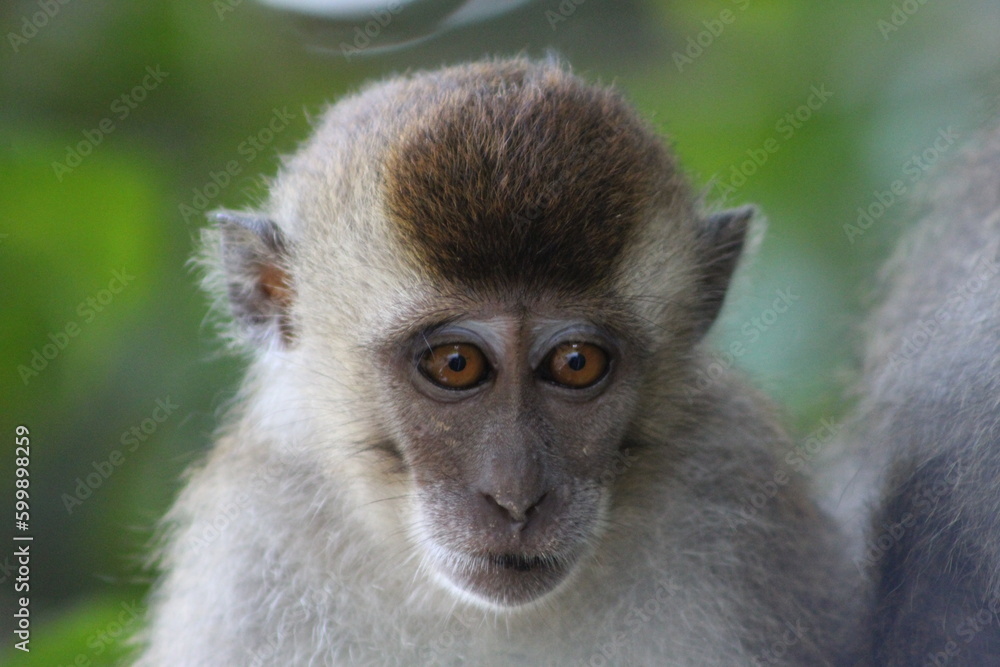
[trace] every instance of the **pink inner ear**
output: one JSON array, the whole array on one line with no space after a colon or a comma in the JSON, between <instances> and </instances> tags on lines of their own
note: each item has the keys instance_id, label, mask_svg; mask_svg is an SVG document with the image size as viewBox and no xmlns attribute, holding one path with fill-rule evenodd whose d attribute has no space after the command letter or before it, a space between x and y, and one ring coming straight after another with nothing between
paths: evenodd
<instances>
[{"instance_id":1,"label":"pink inner ear","mask_svg":"<svg viewBox=\"0 0 1000 667\"><path fill-rule=\"evenodd\" d=\"M291 303L293 295L293 291L290 285L288 273L283 269L273 264L267 264L261 267L259 283L266 296L282 308L287 308Z\"/></svg>"}]
</instances>

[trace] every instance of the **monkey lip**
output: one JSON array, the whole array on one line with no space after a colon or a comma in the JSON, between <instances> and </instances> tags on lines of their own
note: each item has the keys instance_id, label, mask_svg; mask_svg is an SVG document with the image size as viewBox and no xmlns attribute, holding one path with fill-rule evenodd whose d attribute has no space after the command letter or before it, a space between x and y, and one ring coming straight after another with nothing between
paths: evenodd
<instances>
[{"instance_id":1,"label":"monkey lip","mask_svg":"<svg viewBox=\"0 0 1000 667\"><path fill-rule=\"evenodd\" d=\"M531 603L554 591L568 576L576 560L575 556L505 552L465 556L443 568L449 581L465 595L482 604L495 608L512 608Z\"/></svg>"},{"instance_id":2,"label":"monkey lip","mask_svg":"<svg viewBox=\"0 0 1000 667\"><path fill-rule=\"evenodd\" d=\"M550 559L539 556L529 556L513 553L489 555L487 558L492 565L501 569L510 570L514 570L520 572L528 572L536 568L543 567L547 567L552 564Z\"/></svg>"}]
</instances>

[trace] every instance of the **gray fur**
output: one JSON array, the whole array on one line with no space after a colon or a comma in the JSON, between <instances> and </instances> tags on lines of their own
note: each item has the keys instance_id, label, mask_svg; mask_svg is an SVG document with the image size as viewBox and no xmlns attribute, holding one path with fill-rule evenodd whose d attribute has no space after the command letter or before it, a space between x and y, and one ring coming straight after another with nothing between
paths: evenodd
<instances>
[{"instance_id":1,"label":"gray fur","mask_svg":"<svg viewBox=\"0 0 1000 667\"><path fill-rule=\"evenodd\" d=\"M926 219L909 234L885 270L885 298L871 320L858 408L849 437L861 446L867 472L879 472L872 522L855 561L872 575L872 608L865 624L872 629L870 660L876 665L1000 665L1000 476L1000 129L987 133L959 159L946 166L945 175L928 194Z\"/></svg>"}]
</instances>

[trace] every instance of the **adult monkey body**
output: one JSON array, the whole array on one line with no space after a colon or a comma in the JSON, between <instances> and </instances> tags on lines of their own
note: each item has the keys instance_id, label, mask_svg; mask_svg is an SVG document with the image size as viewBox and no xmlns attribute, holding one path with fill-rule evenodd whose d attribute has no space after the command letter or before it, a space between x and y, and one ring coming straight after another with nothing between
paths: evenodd
<instances>
[{"instance_id":1,"label":"adult monkey body","mask_svg":"<svg viewBox=\"0 0 1000 667\"><path fill-rule=\"evenodd\" d=\"M254 360L241 402L204 466L197 470L171 514L165 568L142 665L470 664L851 664L862 596L841 535L779 461L793 447L761 398L727 373L709 383L695 381L713 358L699 343L718 311L740 252L750 210L702 216L667 150L616 93L584 84L556 64L513 60L470 65L390 80L336 104L274 182L266 209L258 214L220 213L207 245L213 286L228 299L242 338L253 343Z\"/></svg>"},{"instance_id":2,"label":"adult monkey body","mask_svg":"<svg viewBox=\"0 0 1000 667\"><path fill-rule=\"evenodd\" d=\"M907 238L889 264L886 296L872 318L857 413L849 437L868 449L868 465L888 465L861 558L873 576L872 607L866 625L872 629L871 660L874 665L1000 665L1000 131L998 127L980 137L977 145L947 167L947 172L928 194L930 206L925 220Z\"/></svg>"}]
</instances>

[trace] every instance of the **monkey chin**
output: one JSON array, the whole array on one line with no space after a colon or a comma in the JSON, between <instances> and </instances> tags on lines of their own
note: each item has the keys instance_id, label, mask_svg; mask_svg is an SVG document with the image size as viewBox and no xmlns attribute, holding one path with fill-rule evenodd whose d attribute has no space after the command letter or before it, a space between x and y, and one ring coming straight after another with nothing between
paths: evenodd
<instances>
[{"instance_id":1,"label":"monkey chin","mask_svg":"<svg viewBox=\"0 0 1000 667\"><path fill-rule=\"evenodd\" d=\"M495 611L511 611L532 606L553 595L565 585L575 571L579 554L535 555L514 553L471 555L457 554L442 547L436 547L432 556L433 563L431 567L435 580L460 599L479 607Z\"/></svg>"}]
</instances>

